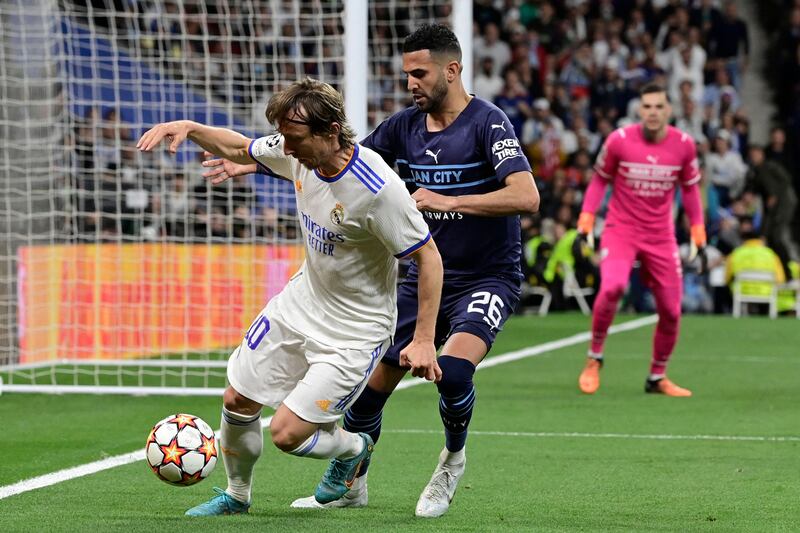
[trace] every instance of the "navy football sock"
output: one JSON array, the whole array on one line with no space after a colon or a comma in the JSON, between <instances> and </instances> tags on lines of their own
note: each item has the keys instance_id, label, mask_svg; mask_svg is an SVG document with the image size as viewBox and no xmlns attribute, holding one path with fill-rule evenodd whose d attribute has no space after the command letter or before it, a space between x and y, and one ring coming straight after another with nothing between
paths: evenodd
<instances>
[{"instance_id":1,"label":"navy football sock","mask_svg":"<svg viewBox=\"0 0 800 533\"><path fill-rule=\"evenodd\" d=\"M359 397L345 414L344 419L344 430L355 433L365 433L371 436L374 443L377 443L381 433L382 415L383 408L391 393L385 393L377 391L367 385ZM369 461L365 461L360 470L358 476L360 477L366 474L369 465Z\"/></svg>"},{"instance_id":2,"label":"navy football sock","mask_svg":"<svg viewBox=\"0 0 800 533\"><path fill-rule=\"evenodd\" d=\"M451 452L457 452L464 448L467 436L468 427L473 411L475 400L475 391L472 380L475 370L475 365L468 360L446 355L438 357L438 362L442 372L442 380L437 384L440 394L439 410L445 430L446 448Z\"/></svg>"}]
</instances>

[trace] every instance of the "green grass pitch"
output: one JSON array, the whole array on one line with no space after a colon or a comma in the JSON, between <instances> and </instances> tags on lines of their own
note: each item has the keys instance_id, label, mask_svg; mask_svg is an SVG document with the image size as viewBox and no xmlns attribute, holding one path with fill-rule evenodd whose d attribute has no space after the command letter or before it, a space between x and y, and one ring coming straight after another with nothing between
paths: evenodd
<instances>
[{"instance_id":1,"label":"green grass pitch","mask_svg":"<svg viewBox=\"0 0 800 533\"><path fill-rule=\"evenodd\" d=\"M478 398L467 449L468 466L448 515L434 521L414 518L415 501L430 476L443 443L435 387L427 384L396 392L384 415L384 432L375 453L369 479L370 507L354 510L292 510L287 506L294 498L310 494L327 464L288 456L277 451L266 436L264 453L256 468L253 508L250 515L188 520L182 512L211 496L212 486L226 486L222 464L207 481L190 488L175 488L158 481L142 461L0 500L0 531L203 531L482 531L798 531L800 520L800 320L685 316L670 370L670 378L696 392L691 399L675 399L643 394L653 325L609 336L601 390L591 398L580 394L576 387L586 348L585 343L481 370L475 377ZM21 480L140 449L153 422L179 411L197 414L218 428L220 399L198 397L130 397L78 395L57 396L8 394L0 395L0 489ZM588 318L574 314L512 318L489 357L586 331Z\"/></svg>"}]
</instances>

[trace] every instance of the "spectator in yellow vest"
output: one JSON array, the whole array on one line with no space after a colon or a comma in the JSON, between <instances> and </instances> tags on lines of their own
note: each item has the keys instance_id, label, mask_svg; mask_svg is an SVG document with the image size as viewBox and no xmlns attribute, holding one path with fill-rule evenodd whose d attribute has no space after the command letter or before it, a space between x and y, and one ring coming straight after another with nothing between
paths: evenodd
<instances>
[{"instance_id":1,"label":"spectator in yellow vest","mask_svg":"<svg viewBox=\"0 0 800 533\"><path fill-rule=\"evenodd\" d=\"M765 244L763 239L759 237L753 226L752 219L745 218L740 221L740 232L744 242L734 250L727 259L726 274L726 281L729 285L740 271L757 271L774 274L776 284L782 284L785 280L785 274L780 260L777 254ZM741 292L748 295L769 295L772 289L772 283L765 281L749 281L742 283Z\"/></svg>"}]
</instances>

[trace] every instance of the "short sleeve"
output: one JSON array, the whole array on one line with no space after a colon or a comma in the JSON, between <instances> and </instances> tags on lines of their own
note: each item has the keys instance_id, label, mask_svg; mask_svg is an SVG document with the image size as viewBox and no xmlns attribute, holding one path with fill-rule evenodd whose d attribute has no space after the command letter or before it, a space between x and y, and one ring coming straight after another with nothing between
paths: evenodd
<instances>
[{"instance_id":1,"label":"short sleeve","mask_svg":"<svg viewBox=\"0 0 800 533\"><path fill-rule=\"evenodd\" d=\"M506 114L498 108L490 109L486 117L483 132L483 142L484 150L487 160L491 161L498 180L502 181L509 175L516 172L524 171L531 172L531 168L527 158L521 148L520 143L512 126Z\"/></svg>"},{"instance_id":2,"label":"short sleeve","mask_svg":"<svg viewBox=\"0 0 800 533\"><path fill-rule=\"evenodd\" d=\"M282 135L278 134L274 134L269 136L263 137L253 140L248 148L248 152L251 158L257 163L266 167L275 173L288 179L294 180L291 168L291 160L284 152L284 139Z\"/></svg>"},{"instance_id":3,"label":"short sleeve","mask_svg":"<svg viewBox=\"0 0 800 533\"><path fill-rule=\"evenodd\" d=\"M390 167L394 167L396 160L396 152L399 146L403 144L394 142L397 118L390 117L379 124L360 144L378 153L381 157Z\"/></svg>"},{"instance_id":4,"label":"short sleeve","mask_svg":"<svg viewBox=\"0 0 800 533\"><path fill-rule=\"evenodd\" d=\"M370 232L377 237L391 254L398 258L402 258L411 254L424 245L431 238L429 229L421 213L417 210L415 202L399 179L387 180L387 186L383 188L377 196L367 218L367 226Z\"/></svg>"}]
</instances>

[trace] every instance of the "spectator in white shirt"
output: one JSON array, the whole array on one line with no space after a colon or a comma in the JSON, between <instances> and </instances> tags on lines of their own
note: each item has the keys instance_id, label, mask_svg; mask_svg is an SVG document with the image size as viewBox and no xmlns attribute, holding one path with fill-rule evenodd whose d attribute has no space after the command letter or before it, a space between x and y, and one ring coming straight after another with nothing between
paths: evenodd
<instances>
[{"instance_id":1,"label":"spectator in white shirt","mask_svg":"<svg viewBox=\"0 0 800 533\"><path fill-rule=\"evenodd\" d=\"M503 79L494 71L494 59L490 56L484 56L481 60L480 65L480 69L475 77L473 85L474 94L479 97L492 102L497 95L502 91L504 83Z\"/></svg>"},{"instance_id":2,"label":"spectator in white shirt","mask_svg":"<svg viewBox=\"0 0 800 533\"><path fill-rule=\"evenodd\" d=\"M499 29L496 24L490 22L485 25L483 35L475 39L473 45L474 55L476 62L480 63L485 56L491 56L494 60L493 74L499 75L510 62L511 58L511 51L509 45L500 39L500 34Z\"/></svg>"},{"instance_id":3,"label":"spectator in white shirt","mask_svg":"<svg viewBox=\"0 0 800 533\"><path fill-rule=\"evenodd\" d=\"M714 191L717 195L720 207L728 207L733 199L737 197L743 190L747 168L739 152L730 149L731 133L723 129L717 132L713 144L713 151L707 155L705 163L706 174Z\"/></svg>"}]
</instances>

